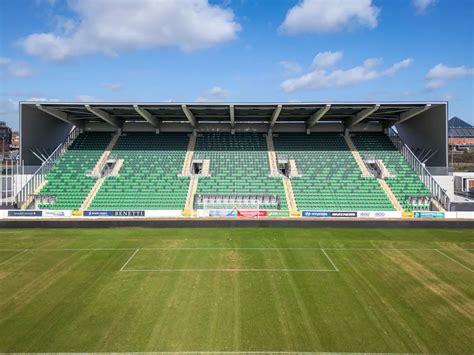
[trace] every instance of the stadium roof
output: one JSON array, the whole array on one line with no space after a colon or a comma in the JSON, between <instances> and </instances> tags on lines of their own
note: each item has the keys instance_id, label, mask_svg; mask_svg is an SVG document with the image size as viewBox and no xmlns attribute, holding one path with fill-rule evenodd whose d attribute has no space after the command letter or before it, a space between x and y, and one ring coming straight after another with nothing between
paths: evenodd
<instances>
[{"instance_id":1,"label":"stadium roof","mask_svg":"<svg viewBox=\"0 0 474 355\"><path fill-rule=\"evenodd\" d=\"M291 102L273 103L181 103L95 102L84 103L71 102L22 102L21 105L32 106L68 123L75 124L86 121L104 121L119 128L125 122L145 121L156 127L161 123L186 123L195 126L199 123L228 123L232 125L240 123L268 123L270 128L279 123L298 123L305 122L308 128L320 122L342 122L349 127L358 123L373 121L382 122L391 125L403 122L435 106L446 105L446 102L363 102L311 103L307 102L295 103Z\"/></svg>"},{"instance_id":2,"label":"stadium roof","mask_svg":"<svg viewBox=\"0 0 474 355\"><path fill-rule=\"evenodd\" d=\"M450 138L473 138L474 136L474 127L468 123L457 117L452 117L448 122L449 133L448 134Z\"/></svg>"}]
</instances>

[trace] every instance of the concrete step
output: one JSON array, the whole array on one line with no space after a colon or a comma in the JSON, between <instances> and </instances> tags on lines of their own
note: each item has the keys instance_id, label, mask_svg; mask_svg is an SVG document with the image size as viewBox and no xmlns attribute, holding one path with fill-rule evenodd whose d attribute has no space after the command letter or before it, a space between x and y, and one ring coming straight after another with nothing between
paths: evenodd
<instances>
[{"instance_id":1,"label":"concrete step","mask_svg":"<svg viewBox=\"0 0 474 355\"><path fill-rule=\"evenodd\" d=\"M402 206L396 197L393 193L391 189L385 180L381 179L378 179L378 182L380 186L381 186L385 193L392 203L393 206L397 211L404 212L404 210Z\"/></svg>"},{"instance_id":2,"label":"concrete step","mask_svg":"<svg viewBox=\"0 0 474 355\"><path fill-rule=\"evenodd\" d=\"M190 136L189 140L185 159L183 165L181 175L184 176L190 176L191 174L191 164L193 159L194 151L197 137L197 133L198 132L194 131L193 132Z\"/></svg>"},{"instance_id":3,"label":"concrete step","mask_svg":"<svg viewBox=\"0 0 474 355\"><path fill-rule=\"evenodd\" d=\"M362 174L361 176L364 177L371 177L372 175L368 170L363 160L349 135L344 135L345 140L351 151L354 158L357 163Z\"/></svg>"}]
</instances>

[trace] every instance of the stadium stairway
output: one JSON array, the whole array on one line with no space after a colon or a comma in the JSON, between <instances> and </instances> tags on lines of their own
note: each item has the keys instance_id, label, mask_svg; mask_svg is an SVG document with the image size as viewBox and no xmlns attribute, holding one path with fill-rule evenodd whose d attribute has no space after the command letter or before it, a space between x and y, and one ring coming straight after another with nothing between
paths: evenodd
<instances>
[{"instance_id":1,"label":"stadium stairway","mask_svg":"<svg viewBox=\"0 0 474 355\"><path fill-rule=\"evenodd\" d=\"M288 206L284 187L280 176L272 176L266 139L263 134L255 133L198 133L194 155L194 159L210 160L209 176L199 178L196 194L204 196L214 195L223 196L253 196L257 197L264 196L275 196L279 201L279 205L274 203L262 203L259 208L268 210L275 209L287 210ZM257 208L256 204L250 205L246 202L238 206L229 205L218 202L213 208ZM201 204L197 203L195 208L204 208Z\"/></svg>"},{"instance_id":2,"label":"stadium stairway","mask_svg":"<svg viewBox=\"0 0 474 355\"><path fill-rule=\"evenodd\" d=\"M127 132L121 135L111 153L110 157L118 160L122 159L123 163L118 176L107 176L92 202L90 208L96 210L184 210L189 186L189 177L180 176L187 151L188 141L186 133Z\"/></svg>"},{"instance_id":3,"label":"stadium stairway","mask_svg":"<svg viewBox=\"0 0 474 355\"><path fill-rule=\"evenodd\" d=\"M42 203L37 206L40 208L66 210L72 210L79 209L95 184L98 178L90 174L112 140L112 135L107 132L86 132L79 135L64 154L56 163L46 177L47 182L38 194L40 198L47 198L52 195L56 200L51 203Z\"/></svg>"},{"instance_id":4,"label":"stadium stairway","mask_svg":"<svg viewBox=\"0 0 474 355\"><path fill-rule=\"evenodd\" d=\"M271 132L269 132L266 136L267 149L268 155L268 159L270 170L270 176L275 177L279 175L277 162L274 145L273 140L273 136Z\"/></svg>"},{"instance_id":5,"label":"stadium stairway","mask_svg":"<svg viewBox=\"0 0 474 355\"><path fill-rule=\"evenodd\" d=\"M109 157L112 150L121 134L121 130L117 130L117 132L113 135L112 139L107 147L104 151L100 158L97 162L91 174L93 176L99 177L101 172L103 169Z\"/></svg>"},{"instance_id":6,"label":"stadium stairway","mask_svg":"<svg viewBox=\"0 0 474 355\"><path fill-rule=\"evenodd\" d=\"M193 160L193 158L197 135L196 130L193 130L193 133L190 135L187 148L186 155L183 165L181 173L182 176L190 176L191 174L191 164Z\"/></svg>"},{"instance_id":7,"label":"stadium stairway","mask_svg":"<svg viewBox=\"0 0 474 355\"><path fill-rule=\"evenodd\" d=\"M408 163L398 149L394 146L387 134L381 133L357 133L352 135L352 140L364 160L381 160L388 171L389 175L385 180L387 184L405 211L420 210L429 210L430 206L429 204L412 205L409 200L410 198L417 197L429 200L431 198L431 194L415 172Z\"/></svg>"},{"instance_id":8,"label":"stadium stairway","mask_svg":"<svg viewBox=\"0 0 474 355\"><path fill-rule=\"evenodd\" d=\"M375 177L362 178L360 169L342 133L314 133L310 134L296 133L281 133L273 137L277 156L281 156L293 161L297 164L299 176L290 178L298 210L341 211L393 211L394 207L378 183Z\"/></svg>"},{"instance_id":9,"label":"stadium stairway","mask_svg":"<svg viewBox=\"0 0 474 355\"><path fill-rule=\"evenodd\" d=\"M370 177L372 176L368 170L357 149L348 134L344 134L344 138L351 152L361 171L362 175L362 177Z\"/></svg>"},{"instance_id":10,"label":"stadium stairway","mask_svg":"<svg viewBox=\"0 0 474 355\"><path fill-rule=\"evenodd\" d=\"M382 161L377 161L380 167L382 172L382 179L377 179L380 186L387 196L396 210L400 212L404 212L403 208L398 200L391 190L389 186L384 179L388 175L388 171ZM361 171L361 177L368 178L372 177L372 175L369 171L359 152L351 139L350 135L346 134L345 133L344 137L347 144L351 151L353 156L357 163Z\"/></svg>"},{"instance_id":11,"label":"stadium stairway","mask_svg":"<svg viewBox=\"0 0 474 355\"><path fill-rule=\"evenodd\" d=\"M184 210L182 211L182 215L185 216L191 216L194 209L194 201L199 179L199 175L192 175L190 179L187 196L186 199Z\"/></svg>"}]
</instances>

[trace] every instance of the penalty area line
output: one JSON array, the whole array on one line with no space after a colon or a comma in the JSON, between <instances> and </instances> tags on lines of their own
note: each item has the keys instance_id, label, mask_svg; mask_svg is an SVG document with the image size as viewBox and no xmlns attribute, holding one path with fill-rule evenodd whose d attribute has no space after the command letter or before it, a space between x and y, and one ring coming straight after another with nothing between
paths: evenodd
<instances>
[{"instance_id":1,"label":"penalty area line","mask_svg":"<svg viewBox=\"0 0 474 355\"><path fill-rule=\"evenodd\" d=\"M166 273L177 272L337 272L340 270L328 269L141 269L143 270L137 269L123 269L122 272L162 272Z\"/></svg>"},{"instance_id":2,"label":"penalty area line","mask_svg":"<svg viewBox=\"0 0 474 355\"><path fill-rule=\"evenodd\" d=\"M0 264L0 265L4 265L12 261L18 257L19 256L27 252L28 250L29 249L25 249L21 251L10 258L6 260L1 263Z\"/></svg>"},{"instance_id":3,"label":"penalty area line","mask_svg":"<svg viewBox=\"0 0 474 355\"><path fill-rule=\"evenodd\" d=\"M334 268L334 272L335 271L339 272L339 270L335 264L322 247L321 250L322 252L329 261Z\"/></svg>"},{"instance_id":4,"label":"penalty area line","mask_svg":"<svg viewBox=\"0 0 474 355\"><path fill-rule=\"evenodd\" d=\"M449 259L460 266L461 266L467 270L471 272L474 272L474 270L463 264L455 259L444 253L441 250L437 249L436 250L437 252L445 257Z\"/></svg>"},{"instance_id":5,"label":"penalty area line","mask_svg":"<svg viewBox=\"0 0 474 355\"><path fill-rule=\"evenodd\" d=\"M141 249L136 249L135 251L129 258L121 268L120 271L124 271L125 268L135 256L140 250Z\"/></svg>"}]
</instances>

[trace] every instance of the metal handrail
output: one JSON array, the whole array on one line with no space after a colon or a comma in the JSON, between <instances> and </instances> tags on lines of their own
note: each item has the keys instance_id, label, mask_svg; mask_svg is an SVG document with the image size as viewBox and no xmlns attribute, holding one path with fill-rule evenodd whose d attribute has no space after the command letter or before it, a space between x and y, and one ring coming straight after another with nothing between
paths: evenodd
<instances>
[{"instance_id":1,"label":"metal handrail","mask_svg":"<svg viewBox=\"0 0 474 355\"><path fill-rule=\"evenodd\" d=\"M446 192L437 182L430 173L425 166L412 151L402 140L398 133L393 130L393 128L389 128L388 132L388 136L397 149L401 152L405 159L410 165L417 174L426 187L432 194L435 199L442 205L444 209L449 210L450 201L449 197Z\"/></svg>"},{"instance_id":2,"label":"metal handrail","mask_svg":"<svg viewBox=\"0 0 474 355\"><path fill-rule=\"evenodd\" d=\"M46 176L50 171L54 165L62 156L76 139L80 132L76 127L73 127L64 141L55 148L55 149L47 158L38 169L34 172L32 176L18 192L16 198L17 206L21 206L34 192L44 181Z\"/></svg>"}]
</instances>

